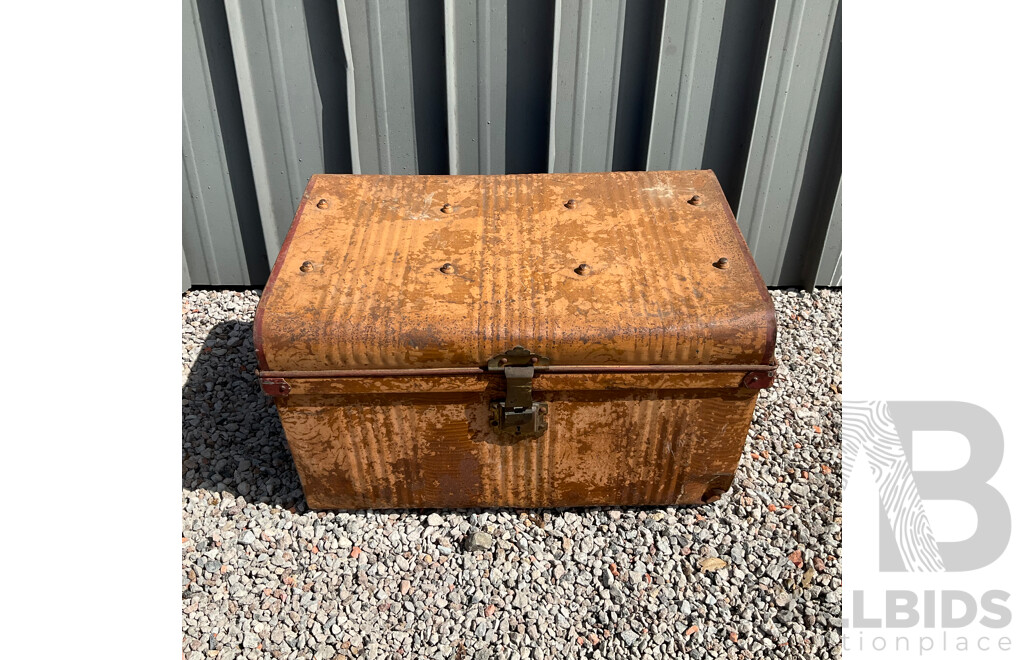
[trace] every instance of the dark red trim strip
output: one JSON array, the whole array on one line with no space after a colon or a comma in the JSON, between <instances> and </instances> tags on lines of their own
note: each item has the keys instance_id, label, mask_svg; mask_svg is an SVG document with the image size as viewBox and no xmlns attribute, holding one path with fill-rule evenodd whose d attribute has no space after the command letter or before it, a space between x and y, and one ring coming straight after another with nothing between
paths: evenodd
<instances>
[{"instance_id":1,"label":"dark red trim strip","mask_svg":"<svg viewBox=\"0 0 1024 660\"><path fill-rule=\"evenodd\" d=\"M725 373L774 372L776 364L764 364L762 365L596 365L552 366L536 367L537 376L548 374L618 374L627 373L646 374L669 373ZM427 368L309 371L260 371L261 379L306 378L355 378L473 376L490 373L481 367L462 367L460 368Z\"/></svg>"},{"instance_id":2,"label":"dark red trim strip","mask_svg":"<svg viewBox=\"0 0 1024 660\"><path fill-rule=\"evenodd\" d=\"M286 254L289 248L310 193L316 175L312 175L307 184L292 223L280 249L272 271L264 288L255 313L253 328L253 339L259 367L262 371L268 369L263 344L263 316L266 303L285 260Z\"/></svg>"},{"instance_id":3,"label":"dark red trim strip","mask_svg":"<svg viewBox=\"0 0 1024 660\"><path fill-rule=\"evenodd\" d=\"M263 378L261 381L261 386L264 392L270 396L286 396L290 393L291 387L287 382L279 378Z\"/></svg>"}]
</instances>

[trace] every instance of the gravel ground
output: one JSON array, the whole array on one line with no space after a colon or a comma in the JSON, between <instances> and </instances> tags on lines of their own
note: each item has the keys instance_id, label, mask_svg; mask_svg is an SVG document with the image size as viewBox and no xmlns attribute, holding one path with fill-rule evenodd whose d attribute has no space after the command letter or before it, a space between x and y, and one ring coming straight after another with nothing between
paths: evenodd
<instances>
[{"instance_id":1,"label":"gravel ground","mask_svg":"<svg viewBox=\"0 0 1024 660\"><path fill-rule=\"evenodd\" d=\"M821 289L813 293L773 291L778 314L780 377L760 398L735 483L722 500L706 507L529 511L502 510L325 513L309 512L274 407L257 386L250 328L259 292L193 291L183 296L182 608L183 655L188 658L451 658L462 660L574 657L679 658L841 657L841 293Z\"/></svg>"}]
</instances>

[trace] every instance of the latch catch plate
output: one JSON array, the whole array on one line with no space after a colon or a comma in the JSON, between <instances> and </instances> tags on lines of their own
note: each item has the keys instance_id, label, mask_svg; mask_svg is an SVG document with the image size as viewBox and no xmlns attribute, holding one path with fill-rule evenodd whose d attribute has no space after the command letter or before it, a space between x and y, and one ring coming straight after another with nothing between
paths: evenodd
<instances>
[{"instance_id":1,"label":"latch catch plate","mask_svg":"<svg viewBox=\"0 0 1024 660\"><path fill-rule=\"evenodd\" d=\"M548 427L547 421L548 403L533 401L532 382L536 369L545 367L550 363L549 359L536 354L521 346L517 346L490 359L487 366L489 372L503 372L506 380L506 397L490 403L490 425L495 432L514 440L530 437L537 437L545 433Z\"/></svg>"}]
</instances>

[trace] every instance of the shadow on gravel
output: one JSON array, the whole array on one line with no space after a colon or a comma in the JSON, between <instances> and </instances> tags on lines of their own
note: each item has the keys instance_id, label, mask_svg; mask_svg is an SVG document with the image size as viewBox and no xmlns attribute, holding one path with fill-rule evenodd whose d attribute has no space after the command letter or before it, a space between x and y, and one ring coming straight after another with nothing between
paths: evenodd
<instances>
[{"instance_id":1,"label":"shadow on gravel","mask_svg":"<svg viewBox=\"0 0 1024 660\"><path fill-rule=\"evenodd\" d=\"M220 322L210 331L182 389L182 488L189 490L202 489L244 497L245 501L264 503L302 512L307 510L299 479L272 399L263 393L256 377L257 363L252 340L252 322Z\"/></svg>"}]
</instances>

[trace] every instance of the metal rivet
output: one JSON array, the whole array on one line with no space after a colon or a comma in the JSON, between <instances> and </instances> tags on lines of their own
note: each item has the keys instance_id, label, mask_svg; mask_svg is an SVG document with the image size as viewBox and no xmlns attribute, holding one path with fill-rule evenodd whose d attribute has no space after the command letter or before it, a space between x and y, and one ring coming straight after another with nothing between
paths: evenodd
<instances>
[{"instance_id":1,"label":"metal rivet","mask_svg":"<svg viewBox=\"0 0 1024 660\"><path fill-rule=\"evenodd\" d=\"M320 199L317 204L317 208L324 209L328 208L328 203L326 199Z\"/></svg>"},{"instance_id":2,"label":"metal rivet","mask_svg":"<svg viewBox=\"0 0 1024 660\"><path fill-rule=\"evenodd\" d=\"M441 266L440 271L445 274L453 274L455 271L455 267L450 263L446 263Z\"/></svg>"},{"instance_id":3,"label":"metal rivet","mask_svg":"<svg viewBox=\"0 0 1024 660\"><path fill-rule=\"evenodd\" d=\"M450 213L453 211L453 207L448 203L446 203L441 207L441 211L444 213Z\"/></svg>"},{"instance_id":4,"label":"metal rivet","mask_svg":"<svg viewBox=\"0 0 1024 660\"><path fill-rule=\"evenodd\" d=\"M313 262L307 260L301 264L300 269L303 272L308 272L312 270L314 266Z\"/></svg>"},{"instance_id":5,"label":"metal rivet","mask_svg":"<svg viewBox=\"0 0 1024 660\"><path fill-rule=\"evenodd\" d=\"M585 263L581 263L573 270L579 275L585 275L591 272L591 267Z\"/></svg>"},{"instance_id":6,"label":"metal rivet","mask_svg":"<svg viewBox=\"0 0 1024 660\"><path fill-rule=\"evenodd\" d=\"M689 204L694 205L701 205L702 201L700 195L693 195L688 201Z\"/></svg>"},{"instance_id":7,"label":"metal rivet","mask_svg":"<svg viewBox=\"0 0 1024 660\"><path fill-rule=\"evenodd\" d=\"M577 201L574 199L570 199L563 205L568 209L573 209L577 208Z\"/></svg>"},{"instance_id":8,"label":"metal rivet","mask_svg":"<svg viewBox=\"0 0 1024 660\"><path fill-rule=\"evenodd\" d=\"M530 358L531 363L536 364L539 362L539 358L535 356L534 356Z\"/></svg>"},{"instance_id":9,"label":"metal rivet","mask_svg":"<svg viewBox=\"0 0 1024 660\"><path fill-rule=\"evenodd\" d=\"M725 492L723 489L716 488L712 488L705 492L701 499L705 503L712 503L719 500Z\"/></svg>"},{"instance_id":10,"label":"metal rivet","mask_svg":"<svg viewBox=\"0 0 1024 660\"><path fill-rule=\"evenodd\" d=\"M508 363L508 359L509 358L503 357L498 360L499 365L503 365Z\"/></svg>"},{"instance_id":11,"label":"metal rivet","mask_svg":"<svg viewBox=\"0 0 1024 660\"><path fill-rule=\"evenodd\" d=\"M721 269L725 269L729 267L729 259L726 257L722 257L714 263L714 267Z\"/></svg>"}]
</instances>

